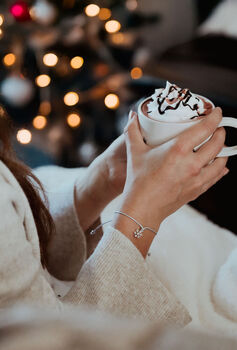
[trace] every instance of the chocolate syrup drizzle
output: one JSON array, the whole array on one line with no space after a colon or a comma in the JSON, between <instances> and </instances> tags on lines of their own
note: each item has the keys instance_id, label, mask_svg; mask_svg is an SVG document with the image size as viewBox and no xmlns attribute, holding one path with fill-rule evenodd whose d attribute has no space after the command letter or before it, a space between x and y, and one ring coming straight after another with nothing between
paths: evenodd
<instances>
[{"instance_id":1,"label":"chocolate syrup drizzle","mask_svg":"<svg viewBox=\"0 0 237 350\"><path fill-rule=\"evenodd\" d=\"M182 102L184 107L189 107L192 111L196 111L199 117L200 116L206 115L204 114L200 114L198 111L198 103L193 105L193 108L189 103L189 101L192 96L192 95L189 89L181 89L174 85L172 85L169 89L168 95L175 90L178 92L178 99L180 99L178 103L177 103L175 107L169 106L167 106L162 112L162 106L167 98L168 97L165 97L161 99L159 98L161 97L163 92L161 92L158 96L157 101L159 114L161 115L165 114L167 110L177 110ZM195 97L198 102L202 101L197 97ZM189 119L193 119L197 117L197 116L194 116ZM148 111L149 114L152 111ZM172 102L172 99L169 101ZM173 100L176 99L175 97Z\"/></svg>"}]
</instances>

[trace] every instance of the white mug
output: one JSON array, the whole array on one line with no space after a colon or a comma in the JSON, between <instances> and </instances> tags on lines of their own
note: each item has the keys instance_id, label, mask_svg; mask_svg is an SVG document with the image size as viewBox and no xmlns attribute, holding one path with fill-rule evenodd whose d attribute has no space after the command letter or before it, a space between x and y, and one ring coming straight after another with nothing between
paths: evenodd
<instances>
[{"instance_id":1,"label":"white mug","mask_svg":"<svg viewBox=\"0 0 237 350\"><path fill-rule=\"evenodd\" d=\"M173 139L185 130L194 125L200 122L200 120L192 120L185 122L166 122L155 120L145 115L142 110L142 105L150 99L150 97L139 102L137 112L142 134L147 144L153 147L163 145L163 149L170 147ZM237 145L230 147L224 147L217 157L223 157L237 155ZM225 126L237 128L237 119L232 118L228 117L223 117L221 123L220 121L219 127ZM206 101L211 103L214 106L211 101L205 98ZM195 148L198 149L203 143ZM205 142L212 137L210 136Z\"/></svg>"}]
</instances>

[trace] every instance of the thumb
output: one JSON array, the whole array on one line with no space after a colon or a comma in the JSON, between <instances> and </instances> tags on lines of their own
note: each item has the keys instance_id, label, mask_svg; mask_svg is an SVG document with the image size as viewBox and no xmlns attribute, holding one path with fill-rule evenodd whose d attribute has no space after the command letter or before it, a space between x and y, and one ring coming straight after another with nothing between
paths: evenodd
<instances>
[{"instance_id":1,"label":"thumb","mask_svg":"<svg viewBox=\"0 0 237 350\"><path fill-rule=\"evenodd\" d=\"M129 119L127 124L124 129L124 133L127 146L130 146L132 149L135 145L136 149L138 147L144 147L146 146L143 140L143 137L141 133L137 113L133 111L130 111L129 115Z\"/></svg>"}]
</instances>

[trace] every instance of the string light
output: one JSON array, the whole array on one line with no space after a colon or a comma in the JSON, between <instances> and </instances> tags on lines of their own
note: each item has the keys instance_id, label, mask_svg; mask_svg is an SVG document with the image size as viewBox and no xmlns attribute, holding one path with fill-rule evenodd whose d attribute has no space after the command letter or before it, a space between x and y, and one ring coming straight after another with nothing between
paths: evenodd
<instances>
[{"instance_id":1,"label":"string light","mask_svg":"<svg viewBox=\"0 0 237 350\"><path fill-rule=\"evenodd\" d=\"M38 115L40 116L37 116L34 118L32 123L33 123L34 128L39 129L37 130L42 130L47 124L47 120L45 116Z\"/></svg>"},{"instance_id":2,"label":"string light","mask_svg":"<svg viewBox=\"0 0 237 350\"><path fill-rule=\"evenodd\" d=\"M139 79L143 76L143 72L141 68L137 67L134 67L131 71L130 73L133 80L134 79Z\"/></svg>"},{"instance_id":3,"label":"string light","mask_svg":"<svg viewBox=\"0 0 237 350\"><path fill-rule=\"evenodd\" d=\"M4 17L1 13L0 15L0 27L3 23L4 21Z\"/></svg>"},{"instance_id":4,"label":"string light","mask_svg":"<svg viewBox=\"0 0 237 350\"><path fill-rule=\"evenodd\" d=\"M3 35L3 31L0 27L0 37L1 39Z\"/></svg>"},{"instance_id":5,"label":"string light","mask_svg":"<svg viewBox=\"0 0 237 350\"><path fill-rule=\"evenodd\" d=\"M47 74L43 74L41 75L40 75L35 79L36 83L39 87L46 87L50 84L51 80L50 76L46 75Z\"/></svg>"},{"instance_id":6,"label":"string light","mask_svg":"<svg viewBox=\"0 0 237 350\"><path fill-rule=\"evenodd\" d=\"M84 63L84 61L83 57L77 56L73 58L72 58L70 62L70 64L73 69L77 69L81 68Z\"/></svg>"},{"instance_id":7,"label":"string light","mask_svg":"<svg viewBox=\"0 0 237 350\"><path fill-rule=\"evenodd\" d=\"M51 112L51 105L49 101L43 101L40 103L39 112L40 114L45 115L49 115Z\"/></svg>"},{"instance_id":8,"label":"string light","mask_svg":"<svg viewBox=\"0 0 237 350\"><path fill-rule=\"evenodd\" d=\"M68 106L72 106L76 105L79 101L79 95L75 92L68 92L64 97L64 103Z\"/></svg>"},{"instance_id":9,"label":"string light","mask_svg":"<svg viewBox=\"0 0 237 350\"><path fill-rule=\"evenodd\" d=\"M106 8L101 8L99 14L99 18L102 20L107 20L111 17L112 13L110 9Z\"/></svg>"},{"instance_id":10,"label":"string light","mask_svg":"<svg viewBox=\"0 0 237 350\"><path fill-rule=\"evenodd\" d=\"M67 122L70 127L75 128L79 126L81 122L81 119L79 115L75 113L71 113L73 114L69 114L67 117Z\"/></svg>"},{"instance_id":11,"label":"string light","mask_svg":"<svg viewBox=\"0 0 237 350\"><path fill-rule=\"evenodd\" d=\"M88 4L90 5L86 6L85 11L86 15L90 17L94 17L98 15L100 11L100 7L95 4Z\"/></svg>"},{"instance_id":12,"label":"string light","mask_svg":"<svg viewBox=\"0 0 237 350\"><path fill-rule=\"evenodd\" d=\"M55 66L58 62L58 58L56 54L52 53L48 53L44 55L43 58L43 63L47 66L51 67Z\"/></svg>"},{"instance_id":13,"label":"string light","mask_svg":"<svg viewBox=\"0 0 237 350\"><path fill-rule=\"evenodd\" d=\"M107 21L105 24L105 27L106 31L110 33L114 33L118 32L121 28L121 25L119 21L115 20L109 20L111 21Z\"/></svg>"},{"instance_id":14,"label":"string light","mask_svg":"<svg viewBox=\"0 0 237 350\"><path fill-rule=\"evenodd\" d=\"M120 104L119 97L115 94L111 94L113 93L109 94L105 97L104 102L106 107L111 109L115 109L118 108L119 104Z\"/></svg>"},{"instance_id":15,"label":"string light","mask_svg":"<svg viewBox=\"0 0 237 350\"><path fill-rule=\"evenodd\" d=\"M30 143L32 139L32 135L30 131L26 129L21 129L17 132L17 136L16 136L19 143L24 144L28 144Z\"/></svg>"},{"instance_id":16,"label":"string light","mask_svg":"<svg viewBox=\"0 0 237 350\"><path fill-rule=\"evenodd\" d=\"M10 54L5 55L3 59L3 61L4 65L9 66L10 66L14 65L16 61L16 56L12 53L8 53Z\"/></svg>"}]
</instances>

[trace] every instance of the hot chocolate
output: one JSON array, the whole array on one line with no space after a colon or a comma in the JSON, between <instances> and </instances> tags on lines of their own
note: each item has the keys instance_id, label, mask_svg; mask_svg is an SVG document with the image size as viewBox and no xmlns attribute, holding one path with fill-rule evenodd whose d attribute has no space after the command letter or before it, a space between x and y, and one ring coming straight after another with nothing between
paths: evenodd
<instances>
[{"instance_id":1,"label":"hot chocolate","mask_svg":"<svg viewBox=\"0 0 237 350\"><path fill-rule=\"evenodd\" d=\"M166 87L160 89L156 89L154 94L150 98L146 100L142 106L142 112L148 117L155 120L166 122L185 122L197 119L201 117L204 117L210 113L214 107L214 106L211 102L200 96L191 92L189 89L183 89L174 84L167 82Z\"/></svg>"}]
</instances>

